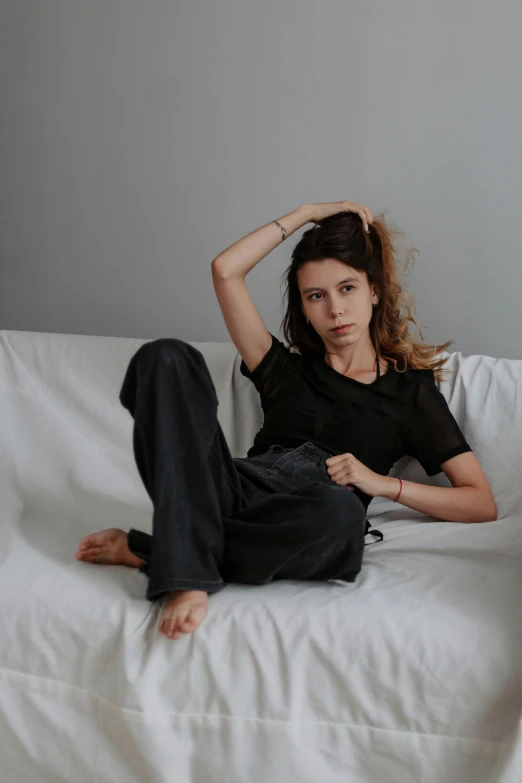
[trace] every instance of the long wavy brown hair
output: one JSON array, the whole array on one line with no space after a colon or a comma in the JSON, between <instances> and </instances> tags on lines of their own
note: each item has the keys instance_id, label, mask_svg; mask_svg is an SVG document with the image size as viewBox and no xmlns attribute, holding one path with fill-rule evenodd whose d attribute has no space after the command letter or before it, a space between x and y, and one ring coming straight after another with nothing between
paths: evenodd
<instances>
[{"instance_id":1,"label":"long wavy brown hair","mask_svg":"<svg viewBox=\"0 0 522 783\"><path fill-rule=\"evenodd\" d=\"M296 349L303 356L316 354L324 357L326 350L324 343L311 324L306 323L297 276L298 270L307 262L333 258L355 269L366 273L369 285L374 284L379 292L378 306L374 309L369 327L371 339L379 358L390 363L397 372L404 372L410 369L433 369L436 381L444 380L443 374L451 371L443 367L448 357L435 358L455 341L453 340L434 346L414 341L409 331L409 321L416 326L423 342L423 336L416 318L416 310L413 295L402 286L400 281L409 264L413 264L418 250L410 245L404 233L386 218L384 212L374 217L367 233L360 217L355 213L339 213L324 219L304 233L292 252L291 263L283 275L286 281L287 308L282 322L284 338L291 350ZM401 265L399 259L405 257Z\"/></svg>"}]
</instances>

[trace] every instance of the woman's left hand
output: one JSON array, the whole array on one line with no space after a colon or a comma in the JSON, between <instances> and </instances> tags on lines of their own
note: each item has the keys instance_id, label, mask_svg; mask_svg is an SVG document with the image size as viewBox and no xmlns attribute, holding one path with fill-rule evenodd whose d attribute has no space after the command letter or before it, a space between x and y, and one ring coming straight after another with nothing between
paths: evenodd
<instances>
[{"instance_id":1,"label":"woman's left hand","mask_svg":"<svg viewBox=\"0 0 522 783\"><path fill-rule=\"evenodd\" d=\"M336 483L343 485L352 490L356 487L363 492L370 496L374 497L380 494L383 489L383 476L373 471L363 464L351 452L332 456L325 460L327 471L331 479Z\"/></svg>"}]
</instances>

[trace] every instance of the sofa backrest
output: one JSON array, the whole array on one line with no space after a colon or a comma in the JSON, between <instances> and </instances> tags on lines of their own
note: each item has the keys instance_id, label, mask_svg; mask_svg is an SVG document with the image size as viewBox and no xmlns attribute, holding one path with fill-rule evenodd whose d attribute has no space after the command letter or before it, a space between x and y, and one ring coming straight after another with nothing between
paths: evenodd
<instances>
[{"instance_id":1,"label":"sofa backrest","mask_svg":"<svg viewBox=\"0 0 522 783\"><path fill-rule=\"evenodd\" d=\"M135 480L137 474L131 449L132 419L119 402L119 393L128 362L146 339L0 330L0 434L2 451L24 449L26 461L18 453L18 461L30 472L30 458L43 460L49 451L55 454L62 449L68 456L69 464L85 459L87 453L97 455L101 478L103 471L109 469L111 455L118 460L119 467L127 468L129 479ZM488 478L497 503L499 519L522 510L522 360L496 358L483 355L462 356L460 352L446 353L448 376L438 386ZM238 371L241 359L233 343L187 341L203 353L219 398L218 418L233 456L244 458L264 420L258 394L253 384ZM444 473L428 478L418 461L403 456L392 468L389 475L433 485L451 486ZM386 498L375 498L367 509L369 518L400 507ZM131 495L148 505L142 489L129 480Z\"/></svg>"},{"instance_id":2,"label":"sofa backrest","mask_svg":"<svg viewBox=\"0 0 522 783\"><path fill-rule=\"evenodd\" d=\"M479 462L489 482L496 501L499 519L522 512L522 360L499 358L482 355L471 355L464 358L460 352L442 352L442 356L447 358L444 368L450 371L437 385ZM418 461L406 456L395 464L388 475L435 486L452 486L443 472L429 478ZM385 498L375 498L368 509L369 516L397 509L397 505Z\"/></svg>"}]
</instances>

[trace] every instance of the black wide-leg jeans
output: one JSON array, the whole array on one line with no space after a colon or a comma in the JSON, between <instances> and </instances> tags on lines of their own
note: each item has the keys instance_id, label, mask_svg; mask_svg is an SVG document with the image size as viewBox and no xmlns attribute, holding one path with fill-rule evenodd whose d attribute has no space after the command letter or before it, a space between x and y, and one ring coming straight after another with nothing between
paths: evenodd
<instances>
[{"instance_id":1,"label":"black wide-leg jeans","mask_svg":"<svg viewBox=\"0 0 522 783\"><path fill-rule=\"evenodd\" d=\"M228 582L262 584L278 579L354 581L361 568L365 533L365 507L353 491L330 480L324 461L331 455L309 442L290 450L274 443L264 455L233 459L217 417L218 397L203 354L190 344L176 338L162 338L143 344L130 360L120 393L120 402L133 416L133 448L136 465L153 505L152 535L131 528L128 535L128 548L146 562L139 569L148 576L146 598L152 601L175 589L203 590L214 594Z\"/></svg>"}]
</instances>

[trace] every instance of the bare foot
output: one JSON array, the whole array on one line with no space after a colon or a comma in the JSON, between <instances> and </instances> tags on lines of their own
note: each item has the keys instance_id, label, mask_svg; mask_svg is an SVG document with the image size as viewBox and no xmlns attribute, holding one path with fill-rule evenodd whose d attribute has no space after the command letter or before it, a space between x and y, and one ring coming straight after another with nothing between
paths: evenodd
<instances>
[{"instance_id":1,"label":"bare foot","mask_svg":"<svg viewBox=\"0 0 522 783\"><path fill-rule=\"evenodd\" d=\"M82 539L75 554L76 559L87 562L103 564L120 564L130 567L137 568L146 561L135 555L129 550L127 542L127 534L123 529L111 528L87 536Z\"/></svg>"},{"instance_id":2,"label":"bare foot","mask_svg":"<svg viewBox=\"0 0 522 783\"><path fill-rule=\"evenodd\" d=\"M199 590L177 590L171 592L166 602L161 614L158 630L168 638L179 639L185 634L195 631L207 614L208 602L208 592Z\"/></svg>"}]
</instances>

